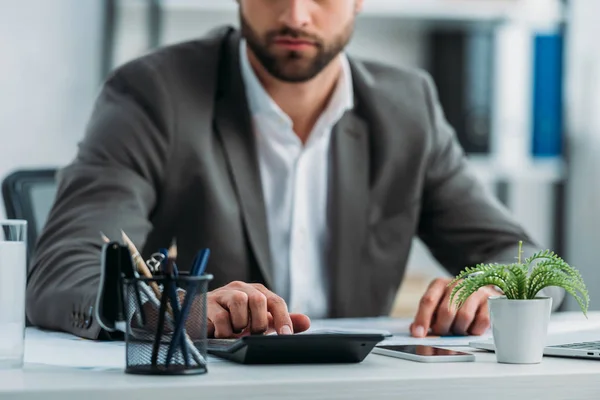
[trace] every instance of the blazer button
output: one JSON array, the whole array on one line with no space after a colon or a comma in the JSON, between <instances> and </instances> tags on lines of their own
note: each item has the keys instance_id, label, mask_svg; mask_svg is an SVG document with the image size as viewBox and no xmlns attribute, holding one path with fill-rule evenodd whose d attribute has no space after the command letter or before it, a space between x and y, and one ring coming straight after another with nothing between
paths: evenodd
<instances>
[{"instance_id":1,"label":"blazer button","mask_svg":"<svg viewBox=\"0 0 600 400\"><path fill-rule=\"evenodd\" d=\"M93 307L94 306L90 306L88 312L85 317L85 321L84 326L85 329L89 329L92 323Z\"/></svg>"},{"instance_id":2,"label":"blazer button","mask_svg":"<svg viewBox=\"0 0 600 400\"><path fill-rule=\"evenodd\" d=\"M90 316L86 314L84 320L82 322L82 328L88 329L90 324L90 320L91 318Z\"/></svg>"}]
</instances>

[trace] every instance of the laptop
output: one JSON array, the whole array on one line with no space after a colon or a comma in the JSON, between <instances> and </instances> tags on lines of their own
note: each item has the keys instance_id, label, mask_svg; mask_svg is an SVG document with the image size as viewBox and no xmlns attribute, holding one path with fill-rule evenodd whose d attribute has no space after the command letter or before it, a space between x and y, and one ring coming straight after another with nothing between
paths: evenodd
<instances>
[{"instance_id":1,"label":"laptop","mask_svg":"<svg viewBox=\"0 0 600 400\"><path fill-rule=\"evenodd\" d=\"M544 355L549 356L579 358L584 358L600 360L600 332L596 331L567 333L556 335L549 335L547 339L547 344L544 349ZM470 342L468 346L478 349L490 351L495 351L493 339L488 339L484 340L478 340Z\"/></svg>"}]
</instances>

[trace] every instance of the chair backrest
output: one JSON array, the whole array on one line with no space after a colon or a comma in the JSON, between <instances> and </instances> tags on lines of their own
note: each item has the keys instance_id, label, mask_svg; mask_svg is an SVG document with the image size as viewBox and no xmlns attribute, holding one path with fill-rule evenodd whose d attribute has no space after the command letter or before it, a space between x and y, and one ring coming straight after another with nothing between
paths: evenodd
<instances>
[{"instance_id":1,"label":"chair backrest","mask_svg":"<svg viewBox=\"0 0 600 400\"><path fill-rule=\"evenodd\" d=\"M13 172L4 179L2 183L2 191L6 214L9 219L22 219L27 220L28 224L27 240L28 260L31 256L39 235L46 222L49 213L53 204L57 190L55 177L57 169L39 169L37 170L21 170Z\"/></svg>"}]
</instances>

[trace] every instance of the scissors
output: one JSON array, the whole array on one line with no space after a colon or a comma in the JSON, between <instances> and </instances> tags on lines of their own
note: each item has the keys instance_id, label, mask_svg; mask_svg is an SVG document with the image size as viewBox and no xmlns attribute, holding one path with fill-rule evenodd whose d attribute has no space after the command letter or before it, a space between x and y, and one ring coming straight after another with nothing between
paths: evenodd
<instances>
[{"instance_id":1,"label":"scissors","mask_svg":"<svg viewBox=\"0 0 600 400\"><path fill-rule=\"evenodd\" d=\"M161 272L161 265L165 258L164 254L157 252L158 253L153 253L147 261L146 259L146 263L151 272L154 274Z\"/></svg>"}]
</instances>

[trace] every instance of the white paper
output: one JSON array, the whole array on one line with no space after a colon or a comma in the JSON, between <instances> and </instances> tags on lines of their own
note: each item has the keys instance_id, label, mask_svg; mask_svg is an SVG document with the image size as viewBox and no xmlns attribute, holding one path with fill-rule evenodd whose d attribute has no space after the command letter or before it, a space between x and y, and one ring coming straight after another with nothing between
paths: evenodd
<instances>
[{"instance_id":1,"label":"white paper","mask_svg":"<svg viewBox=\"0 0 600 400\"><path fill-rule=\"evenodd\" d=\"M25 346L25 364L38 364L85 369L125 369L125 346L123 341L93 341L80 338L66 333L42 331L34 328L27 328Z\"/></svg>"},{"instance_id":2,"label":"white paper","mask_svg":"<svg viewBox=\"0 0 600 400\"><path fill-rule=\"evenodd\" d=\"M380 344L391 345L401 345L418 344L436 346L468 346L470 342L487 340L493 338L491 329L479 336L437 336L431 335L425 338L415 338L410 335L409 330L412 320L403 318L376 317L372 318L340 319L318 320L312 321L311 327L307 333L313 332L330 331L350 333L362 333L366 332L377 333L391 332L392 336ZM548 330L548 334L553 336L568 333L581 332L600 329L600 318L593 318L587 319L582 314L578 316L573 313L553 313L551 319Z\"/></svg>"},{"instance_id":3,"label":"white paper","mask_svg":"<svg viewBox=\"0 0 600 400\"><path fill-rule=\"evenodd\" d=\"M363 332L388 333L393 335L400 334L404 334L408 332L411 321L404 319L384 317L375 317L371 318L351 318L331 319L315 320L311 321L311 326L308 332L315 331L321 331L326 330L352 332Z\"/></svg>"},{"instance_id":4,"label":"white paper","mask_svg":"<svg viewBox=\"0 0 600 400\"><path fill-rule=\"evenodd\" d=\"M100 370L115 369L125 370L125 341L94 341L80 338L76 336L60 332L43 331L35 328L27 328L25 344L25 363L32 365L44 365L82 369L96 369ZM208 364L222 361L220 359L208 356Z\"/></svg>"},{"instance_id":5,"label":"white paper","mask_svg":"<svg viewBox=\"0 0 600 400\"><path fill-rule=\"evenodd\" d=\"M423 344L435 346L466 346L471 341L485 339L492 336L490 332L480 336L429 336L425 338L418 338L412 337L409 333L409 328L412 320L406 319L383 317L370 318L317 320L311 322L311 327L307 333L330 332L355 333L377 333L390 334L393 336L386 339L382 344L391 345Z\"/></svg>"},{"instance_id":6,"label":"white paper","mask_svg":"<svg viewBox=\"0 0 600 400\"><path fill-rule=\"evenodd\" d=\"M470 342L475 341L487 340L492 337L490 330L484 334L479 336L430 336L423 338L416 338L409 335L410 334L397 335L385 340L380 344L384 345L423 345L447 347L456 346L461 347L468 346Z\"/></svg>"}]
</instances>

